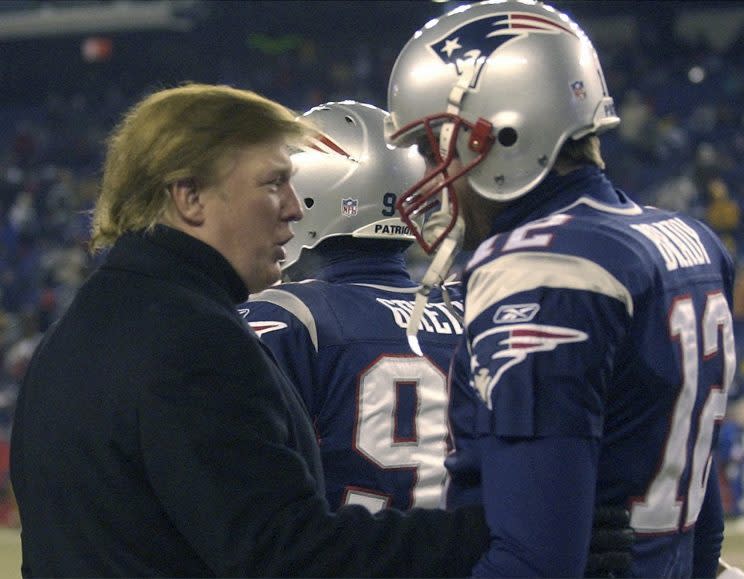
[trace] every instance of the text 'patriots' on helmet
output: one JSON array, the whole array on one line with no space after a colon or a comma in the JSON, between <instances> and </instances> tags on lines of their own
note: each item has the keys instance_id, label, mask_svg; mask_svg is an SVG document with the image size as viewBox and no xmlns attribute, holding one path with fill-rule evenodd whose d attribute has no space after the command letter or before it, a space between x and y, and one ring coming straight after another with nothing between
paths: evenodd
<instances>
[{"instance_id":1,"label":"text 'patriots' on helmet","mask_svg":"<svg viewBox=\"0 0 744 579\"><path fill-rule=\"evenodd\" d=\"M372 239L415 241L409 227L399 219L396 209L397 196L415 183L424 175L425 163L414 147L397 147L387 143L384 134L385 122L389 115L386 111L372 105L353 101L328 102L302 114L318 131L301 149L292 154L293 165L296 170L292 183L303 207L305 217L294 225L295 237L285 246L287 257L281 266L286 269L297 262L303 249L311 249L328 237L343 236Z\"/></svg>"},{"instance_id":2,"label":"text 'patriots' on helmet","mask_svg":"<svg viewBox=\"0 0 744 579\"><path fill-rule=\"evenodd\" d=\"M390 142L400 145L413 143L426 136L439 154L436 172L451 180L453 176L446 167L456 155L465 168L470 186L480 195L498 201L508 201L526 194L542 181L552 166L564 141L607 130L619 123L596 52L587 36L569 17L548 5L530 0L489 0L461 6L441 17L430 21L411 38L401 51L393 67L388 87L388 105L391 115L387 135ZM415 187L399 203L402 213L420 191Z\"/></svg>"}]
</instances>

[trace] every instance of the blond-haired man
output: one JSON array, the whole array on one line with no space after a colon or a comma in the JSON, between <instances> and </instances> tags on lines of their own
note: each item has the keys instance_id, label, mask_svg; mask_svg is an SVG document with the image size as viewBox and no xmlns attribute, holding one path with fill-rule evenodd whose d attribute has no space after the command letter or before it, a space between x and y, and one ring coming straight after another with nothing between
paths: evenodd
<instances>
[{"instance_id":1,"label":"blond-haired man","mask_svg":"<svg viewBox=\"0 0 744 579\"><path fill-rule=\"evenodd\" d=\"M371 514L361 506L349 506L332 515L324 495L323 476L315 434L304 407L291 384L235 310L235 305L278 280L285 245L293 236L291 224L303 214L289 179L293 168L286 147L307 132L291 111L254 93L221 86L189 85L157 92L134 106L110 137L101 193L94 211L92 247L111 248L100 268L85 282L66 314L45 336L22 385L12 443L12 478L22 516L23 576L465 576L485 546L488 533L479 507L448 513L439 510Z\"/></svg>"}]
</instances>

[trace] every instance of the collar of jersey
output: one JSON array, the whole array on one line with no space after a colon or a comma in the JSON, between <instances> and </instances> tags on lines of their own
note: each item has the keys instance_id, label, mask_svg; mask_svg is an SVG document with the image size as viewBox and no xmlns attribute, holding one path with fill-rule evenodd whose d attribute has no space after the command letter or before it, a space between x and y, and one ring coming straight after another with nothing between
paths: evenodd
<instances>
[{"instance_id":1,"label":"collar of jersey","mask_svg":"<svg viewBox=\"0 0 744 579\"><path fill-rule=\"evenodd\" d=\"M335 252L327 256L327 261L314 277L332 283L354 283L373 284L397 287L416 287L416 283L412 280L406 268L405 257L403 253L387 254L389 253L377 254L354 252Z\"/></svg>"},{"instance_id":2,"label":"collar of jersey","mask_svg":"<svg viewBox=\"0 0 744 579\"><path fill-rule=\"evenodd\" d=\"M552 170L537 187L495 218L489 236L510 230L573 205L582 198L610 208L636 210L637 206L622 192L614 188L612 184L598 167L589 165L562 176Z\"/></svg>"}]
</instances>

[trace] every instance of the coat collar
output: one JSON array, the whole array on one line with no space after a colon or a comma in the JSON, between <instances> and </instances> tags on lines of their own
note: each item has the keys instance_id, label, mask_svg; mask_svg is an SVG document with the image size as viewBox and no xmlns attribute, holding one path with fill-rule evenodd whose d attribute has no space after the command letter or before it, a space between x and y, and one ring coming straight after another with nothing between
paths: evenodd
<instances>
[{"instance_id":1,"label":"coat collar","mask_svg":"<svg viewBox=\"0 0 744 579\"><path fill-rule=\"evenodd\" d=\"M227 260L216 250L209 245L183 232L164 225L158 225L151 231L127 232L119 238L110 251L102 268L127 269L211 292L216 296L221 295L233 304L240 303L247 299L248 291L242 280Z\"/></svg>"}]
</instances>

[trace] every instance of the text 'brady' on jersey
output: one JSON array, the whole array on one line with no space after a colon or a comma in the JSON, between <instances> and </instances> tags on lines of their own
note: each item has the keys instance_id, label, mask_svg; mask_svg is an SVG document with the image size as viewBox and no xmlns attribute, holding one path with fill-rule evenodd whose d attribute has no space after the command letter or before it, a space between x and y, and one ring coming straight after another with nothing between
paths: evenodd
<instances>
[{"instance_id":1,"label":"text 'brady' on jersey","mask_svg":"<svg viewBox=\"0 0 744 579\"><path fill-rule=\"evenodd\" d=\"M490 479L502 495L509 492L509 451L502 441L533 440L551 449L551 440L584 439L596 442L564 458L585 471L569 484L596 489L595 504L627 504L638 537L633 570L635 576L661 576L671 569L683 575L691 573L693 529L703 506L711 467L711 452L726 405L726 391L733 378L735 359L731 312L732 261L717 238L705 226L688 217L637 205L604 186L593 191L589 180L589 195L483 242L465 271L465 341L452 368L461 370L453 380L452 418L457 448L464 451L463 464L472 466L467 453L498 453L501 460L480 459L489 524L496 534L526 513L510 512L508 501L488 499ZM535 488L519 488L520 493L533 493L537 504L547 494L536 484ZM557 497L564 482L557 479L551 492ZM565 534L558 523L547 535ZM547 463L551 457L537 455L534 460ZM556 509L554 504L545 503L538 509ZM575 512L584 508L576 498Z\"/></svg>"},{"instance_id":2,"label":"text 'brady' on jersey","mask_svg":"<svg viewBox=\"0 0 744 579\"><path fill-rule=\"evenodd\" d=\"M440 507L446 470L443 465L447 447L447 371L455 340L462 334L461 318L450 312L439 296L432 296L421 323L419 337L425 356L420 357L411 352L405 334L417 288L409 281L406 287L311 280L277 286L254 296L241 309L245 318L271 350L300 391L314 423L322 455L328 500L333 510L344 504L362 504L372 511L387 508ZM456 312L462 314L458 286L450 292Z\"/></svg>"}]
</instances>

